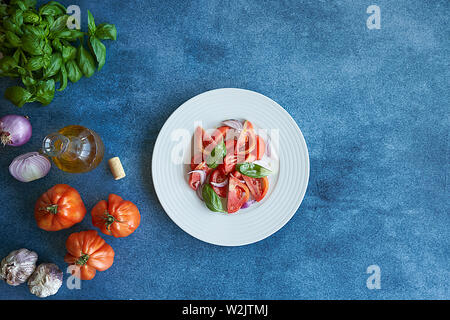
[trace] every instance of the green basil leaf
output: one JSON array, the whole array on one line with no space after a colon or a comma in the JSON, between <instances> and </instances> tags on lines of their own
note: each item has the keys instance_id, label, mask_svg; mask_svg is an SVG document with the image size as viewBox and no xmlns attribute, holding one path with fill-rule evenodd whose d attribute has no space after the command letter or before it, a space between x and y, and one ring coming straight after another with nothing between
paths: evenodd
<instances>
[{"instance_id":1,"label":"green basil leaf","mask_svg":"<svg viewBox=\"0 0 450 320\"><path fill-rule=\"evenodd\" d=\"M18 66L17 70L19 75L24 76L28 74L27 70L25 68Z\"/></svg>"},{"instance_id":2,"label":"green basil leaf","mask_svg":"<svg viewBox=\"0 0 450 320\"><path fill-rule=\"evenodd\" d=\"M89 35L95 35L96 29L95 21L93 16L89 10L88 11L88 23Z\"/></svg>"},{"instance_id":3,"label":"green basil leaf","mask_svg":"<svg viewBox=\"0 0 450 320\"><path fill-rule=\"evenodd\" d=\"M66 11L64 7L55 3L56 2L50 2L40 7L39 12L41 15L54 16L59 16L66 13Z\"/></svg>"},{"instance_id":4,"label":"green basil leaf","mask_svg":"<svg viewBox=\"0 0 450 320\"><path fill-rule=\"evenodd\" d=\"M27 87L34 86L36 84L36 80L29 76L22 76L22 83Z\"/></svg>"},{"instance_id":5,"label":"green basil leaf","mask_svg":"<svg viewBox=\"0 0 450 320\"><path fill-rule=\"evenodd\" d=\"M0 61L0 70L4 73L9 72L17 68L18 64L13 57L9 56L4 56Z\"/></svg>"},{"instance_id":6,"label":"green basil leaf","mask_svg":"<svg viewBox=\"0 0 450 320\"><path fill-rule=\"evenodd\" d=\"M26 10L31 8L35 8L37 1L35 0L11 0L10 3L10 5L15 5L22 9L22 10Z\"/></svg>"},{"instance_id":7,"label":"green basil leaf","mask_svg":"<svg viewBox=\"0 0 450 320\"><path fill-rule=\"evenodd\" d=\"M63 46L61 42L58 38L52 40L52 44L53 48L54 48L58 51L62 53L63 49Z\"/></svg>"},{"instance_id":8,"label":"green basil leaf","mask_svg":"<svg viewBox=\"0 0 450 320\"><path fill-rule=\"evenodd\" d=\"M55 20L55 18L51 15L46 15L48 16L44 16L45 22L46 20L46 24L50 29L50 26L54 24Z\"/></svg>"},{"instance_id":9,"label":"green basil leaf","mask_svg":"<svg viewBox=\"0 0 450 320\"><path fill-rule=\"evenodd\" d=\"M20 27L13 23L12 20L6 18L6 19L3 20L3 25L4 29L12 32L18 35L22 35L23 33L23 32Z\"/></svg>"},{"instance_id":10,"label":"green basil leaf","mask_svg":"<svg viewBox=\"0 0 450 320\"><path fill-rule=\"evenodd\" d=\"M16 10L10 17L13 23L19 27L21 27L23 24L23 11L21 10Z\"/></svg>"},{"instance_id":11,"label":"green basil leaf","mask_svg":"<svg viewBox=\"0 0 450 320\"><path fill-rule=\"evenodd\" d=\"M61 68L62 60L61 54L59 52L51 55L50 62L49 66L45 68L43 76L45 77L43 78L49 78L57 74Z\"/></svg>"},{"instance_id":12,"label":"green basil leaf","mask_svg":"<svg viewBox=\"0 0 450 320\"><path fill-rule=\"evenodd\" d=\"M5 32L6 38L12 46L13 47L17 47L21 46L22 43L20 38L14 33L10 31L7 31Z\"/></svg>"},{"instance_id":13,"label":"green basil leaf","mask_svg":"<svg viewBox=\"0 0 450 320\"><path fill-rule=\"evenodd\" d=\"M45 60L43 56L36 56L29 58L26 64L25 63L25 68L30 71L35 71L39 70L45 66L46 64Z\"/></svg>"},{"instance_id":14,"label":"green basil leaf","mask_svg":"<svg viewBox=\"0 0 450 320\"><path fill-rule=\"evenodd\" d=\"M111 24L101 24L99 25L98 25L95 32L95 36L100 39L103 40L116 40L117 38L117 31L115 25Z\"/></svg>"},{"instance_id":15,"label":"green basil leaf","mask_svg":"<svg viewBox=\"0 0 450 320\"><path fill-rule=\"evenodd\" d=\"M12 57L16 63L19 63L21 55L21 50L19 47L15 52Z\"/></svg>"},{"instance_id":16,"label":"green basil leaf","mask_svg":"<svg viewBox=\"0 0 450 320\"><path fill-rule=\"evenodd\" d=\"M45 106L49 104L53 100L55 92L55 81L52 79L48 80L39 82L36 88L35 97L37 101L38 101Z\"/></svg>"},{"instance_id":17,"label":"green basil leaf","mask_svg":"<svg viewBox=\"0 0 450 320\"><path fill-rule=\"evenodd\" d=\"M88 78L90 78L95 72L96 67L95 65L95 61L91 54L82 46L81 44L77 51L77 63L80 69L84 75Z\"/></svg>"},{"instance_id":18,"label":"green basil leaf","mask_svg":"<svg viewBox=\"0 0 450 320\"><path fill-rule=\"evenodd\" d=\"M43 47L43 50L44 54L49 56L51 55L53 51L52 47L49 42L46 42Z\"/></svg>"},{"instance_id":19,"label":"green basil leaf","mask_svg":"<svg viewBox=\"0 0 450 320\"><path fill-rule=\"evenodd\" d=\"M207 159L207 164L209 168L216 168L219 164L223 163L223 159L226 155L226 147L224 142L222 138L220 144L219 142L211 152Z\"/></svg>"},{"instance_id":20,"label":"green basil leaf","mask_svg":"<svg viewBox=\"0 0 450 320\"><path fill-rule=\"evenodd\" d=\"M77 49L74 47L70 45L63 45L62 48L62 54L63 62L66 63L67 61L75 59L77 53Z\"/></svg>"},{"instance_id":21,"label":"green basil leaf","mask_svg":"<svg viewBox=\"0 0 450 320\"><path fill-rule=\"evenodd\" d=\"M211 211L218 212L225 212L222 202L220 198L209 184L205 184L202 191L202 196L204 200L206 205Z\"/></svg>"},{"instance_id":22,"label":"green basil leaf","mask_svg":"<svg viewBox=\"0 0 450 320\"><path fill-rule=\"evenodd\" d=\"M98 71L100 71L103 67L105 63L106 59L106 48L100 40L94 36L90 36L89 38L90 46L95 55L96 59L98 63Z\"/></svg>"},{"instance_id":23,"label":"green basil leaf","mask_svg":"<svg viewBox=\"0 0 450 320\"><path fill-rule=\"evenodd\" d=\"M71 60L66 63L67 75L70 81L74 83L78 82L82 77L83 75L77 64L74 60Z\"/></svg>"},{"instance_id":24,"label":"green basil leaf","mask_svg":"<svg viewBox=\"0 0 450 320\"><path fill-rule=\"evenodd\" d=\"M40 26L28 25L23 26L24 35L29 35L37 37L41 39L43 39L45 36L45 29Z\"/></svg>"},{"instance_id":25,"label":"green basil leaf","mask_svg":"<svg viewBox=\"0 0 450 320\"><path fill-rule=\"evenodd\" d=\"M66 68L64 64L64 62L61 66L60 71L60 75L61 81L60 88L56 91L62 91L66 89L68 82L68 77Z\"/></svg>"},{"instance_id":26,"label":"green basil leaf","mask_svg":"<svg viewBox=\"0 0 450 320\"><path fill-rule=\"evenodd\" d=\"M261 178L269 175L272 174L272 171L263 167L259 165L258 164L245 162L245 163L238 164L237 163L236 168L241 174L254 178Z\"/></svg>"},{"instance_id":27,"label":"green basil leaf","mask_svg":"<svg viewBox=\"0 0 450 320\"><path fill-rule=\"evenodd\" d=\"M46 4L49 5L50 5L58 7L62 12L66 13L67 11L66 7L64 6L60 3L56 1L50 1ZM30 1L34 1L36 0L32 0Z\"/></svg>"},{"instance_id":28,"label":"green basil leaf","mask_svg":"<svg viewBox=\"0 0 450 320\"><path fill-rule=\"evenodd\" d=\"M32 55L41 55L44 53L43 48L44 44L43 40L36 37L32 35L27 34L22 37L22 49Z\"/></svg>"},{"instance_id":29,"label":"green basil leaf","mask_svg":"<svg viewBox=\"0 0 450 320\"><path fill-rule=\"evenodd\" d=\"M24 10L28 9L27 8L25 4L22 0L11 0L10 3L10 5L16 5L19 9Z\"/></svg>"},{"instance_id":30,"label":"green basil leaf","mask_svg":"<svg viewBox=\"0 0 450 320\"><path fill-rule=\"evenodd\" d=\"M29 11L27 11L23 13L23 20L25 23L32 24L36 24L40 22L40 17L36 13Z\"/></svg>"},{"instance_id":31,"label":"green basil leaf","mask_svg":"<svg viewBox=\"0 0 450 320\"><path fill-rule=\"evenodd\" d=\"M12 103L18 107L21 107L32 98L32 94L27 90L21 87L17 86L13 86L6 89L5 94L5 98L11 101Z\"/></svg>"},{"instance_id":32,"label":"green basil leaf","mask_svg":"<svg viewBox=\"0 0 450 320\"><path fill-rule=\"evenodd\" d=\"M2 3L0 3L0 17L2 17L8 15L7 10L7 5Z\"/></svg>"},{"instance_id":33,"label":"green basil leaf","mask_svg":"<svg viewBox=\"0 0 450 320\"><path fill-rule=\"evenodd\" d=\"M75 29L70 29L72 30L64 30L52 33L49 37L53 39L57 38L64 39L70 41L74 41L79 38L84 36L84 33L80 31Z\"/></svg>"},{"instance_id":34,"label":"green basil leaf","mask_svg":"<svg viewBox=\"0 0 450 320\"><path fill-rule=\"evenodd\" d=\"M53 22L50 26L50 31L53 32L57 32L66 29L67 23L67 21L69 17L68 15L62 15Z\"/></svg>"}]
</instances>

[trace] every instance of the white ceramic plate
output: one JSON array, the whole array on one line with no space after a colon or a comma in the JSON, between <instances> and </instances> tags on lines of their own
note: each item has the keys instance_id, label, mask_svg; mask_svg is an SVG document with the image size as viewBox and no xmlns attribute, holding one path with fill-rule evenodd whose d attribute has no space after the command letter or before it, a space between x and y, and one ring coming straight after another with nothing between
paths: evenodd
<instances>
[{"instance_id":1,"label":"white ceramic plate","mask_svg":"<svg viewBox=\"0 0 450 320\"><path fill-rule=\"evenodd\" d=\"M282 107L269 98L255 92L241 89L226 88L205 92L189 100L179 107L168 119L157 137L152 158L152 173L155 190L162 205L169 217L182 229L189 234L203 241L213 244L227 246L236 246L250 244L266 238L277 231L286 224L298 209L306 192L309 176L309 159L307 147L303 136L295 121ZM272 139L279 133L278 144L274 148L279 160L277 173L270 177L270 188L266 197L260 202L247 209L242 209L234 214L224 214L211 212L189 186L187 174L191 157L192 138L195 127L200 123L205 128L217 128L224 119L249 119L258 129L264 129Z\"/></svg>"}]
</instances>

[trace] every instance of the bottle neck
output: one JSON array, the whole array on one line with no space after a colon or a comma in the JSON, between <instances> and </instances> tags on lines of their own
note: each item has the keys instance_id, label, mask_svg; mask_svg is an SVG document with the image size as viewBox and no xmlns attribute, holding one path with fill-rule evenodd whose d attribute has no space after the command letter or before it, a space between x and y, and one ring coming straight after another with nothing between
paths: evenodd
<instances>
[{"instance_id":1,"label":"bottle neck","mask_svg":"<svg viewBox=\"0 0 450 320\"><path fill-rule=\"evenodd\" d=\"M67 137L58 133L52 133L44 138L42 146L42 149L43 153L51 157L57 157L64 153L67 149L69 145L70 141Z\"/></svg>"}]
</instances>

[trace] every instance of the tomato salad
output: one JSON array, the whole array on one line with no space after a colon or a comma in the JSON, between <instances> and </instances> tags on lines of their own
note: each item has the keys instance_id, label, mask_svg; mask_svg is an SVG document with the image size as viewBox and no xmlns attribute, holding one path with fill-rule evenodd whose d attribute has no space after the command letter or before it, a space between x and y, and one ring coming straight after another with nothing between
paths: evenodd
<instances>
[{"instance_id":1,"label":"tomato salad","mask_svg":"<svg viewBox=\"0 0 450 320\"><path fill-rule=\"evenodd\" d=\"M195 191L211 211L220 212L234 213L262 200L267 194L269 187L269 181L267 177L273 172L260 161L266 152L266 142L261 136L256 134L254 127L250 121L227 120L222 122L223 126L214 130L210 136L201 126L197 127L194 133L194 154L191 160L191 169L189 173L189 185ZM221 199L226 200L226 210Z\"/></svg>"}]
</instances>

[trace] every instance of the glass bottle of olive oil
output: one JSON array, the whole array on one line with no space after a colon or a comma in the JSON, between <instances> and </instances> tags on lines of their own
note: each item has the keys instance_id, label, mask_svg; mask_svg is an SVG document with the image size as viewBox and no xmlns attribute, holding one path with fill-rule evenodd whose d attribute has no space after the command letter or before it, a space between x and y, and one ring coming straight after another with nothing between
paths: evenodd
<instances>
[{"instance_id":1,"label":"glass bottle of olive oil","mask_svg":"<svg viewBox=\"0 0 450 320\"><path fill-rule=\"evenodd\" d=\"M73 125L62 128L57 132L51 134L44 138L42 149L43 153L51 157L56 166L61 170L72 173L81 173L90 171L99 165L103 158L104 154L104 145L98 134L91 130L82 126L76 125Z\"/></svg>"}]
</instances>

